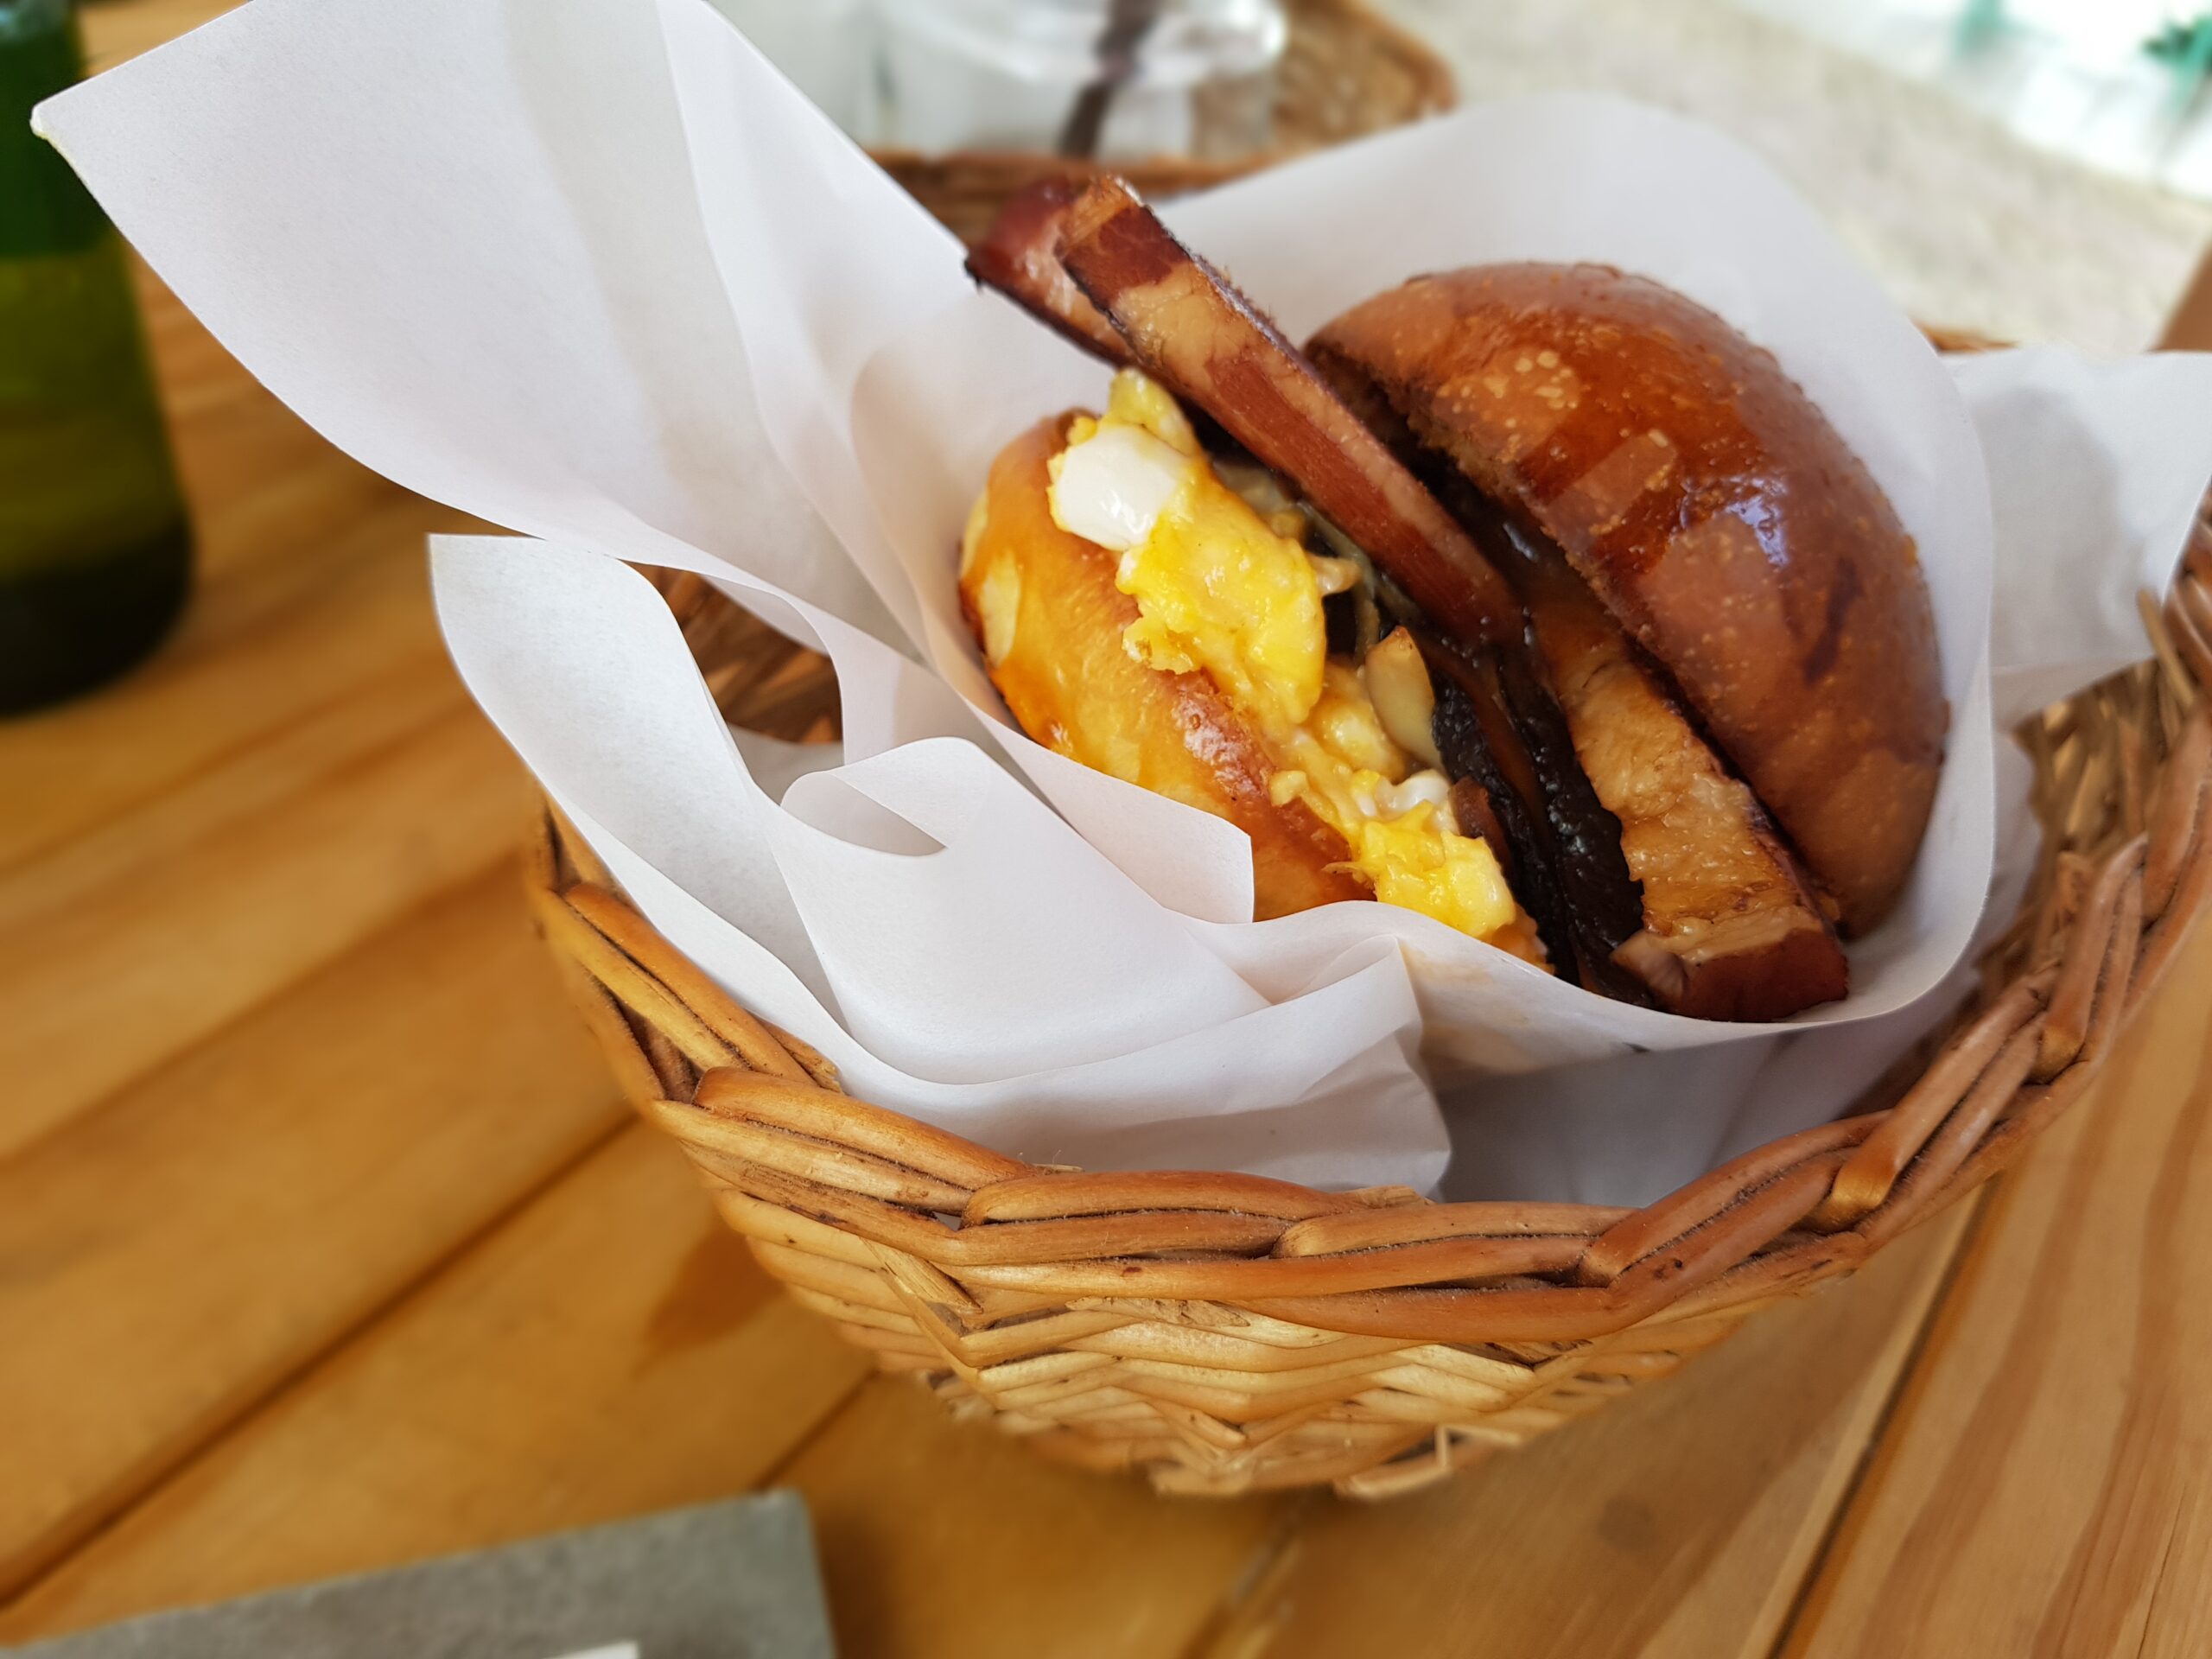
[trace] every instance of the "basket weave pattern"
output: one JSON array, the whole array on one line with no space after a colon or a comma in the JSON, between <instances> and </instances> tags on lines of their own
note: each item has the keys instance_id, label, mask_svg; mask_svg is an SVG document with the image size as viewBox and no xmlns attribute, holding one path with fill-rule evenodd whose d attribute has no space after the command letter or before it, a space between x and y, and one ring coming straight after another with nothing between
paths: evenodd
<instances>
[{"instance_id":1,"label":"basket weave pattern","mask_svg":"<svg viewBox=\"0 0 2212 1659\"><path fill-rule=\"evenodd\" d=\"M2014 927L1985 959L1983 995L1884 1108L1792 1135L1735 1160L1642 1211L1541 1203L1429 1204L1405 1188L1330 1193L1242 1174L1090 1172L1027 1164L845 1095L818 1054L751 1017L651 930L575 836L548 814L529 868L534 909L584 1011L639 1112L677 1140L766 1269L890 1371L913 1374L960 1416L989 1420L1054 1455L1098 1469L1141 1469L1163 1491L1215 1494L1320 1484L1373 1497L1427 1483L1498 1446L1516 1444L1674 1370L1766 1304L1838 1276L2003 1166L2085 1090L2212 887L2206 801L2212 732L2196 689L2212 681L2212 537L2202 530L2163 612L2144 602L2155 657L2028 725L2044 855ZM775 707L820 722L826 671L772 639L690 577L666 591L728 713Z\"/></svg>"}]
</instances>

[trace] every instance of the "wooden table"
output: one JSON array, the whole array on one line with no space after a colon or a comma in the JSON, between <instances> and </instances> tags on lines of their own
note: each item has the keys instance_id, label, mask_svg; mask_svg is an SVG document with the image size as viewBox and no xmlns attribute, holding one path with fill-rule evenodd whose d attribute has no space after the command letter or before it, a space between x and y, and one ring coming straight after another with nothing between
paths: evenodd
<instances>
[{"instance_id":1,"label":"wooden table","mask_svg":"<svg viewBox=\"0 0 2212 1659\"><path fill-rule=\"evenodd\" d=\"M1440 1489L1371 1510L1316 1496L1171 1503L1128 1482L1060 1471L880 1376L775 1289L710 1213L676 1149L629 1120L525 923L514 855L525 781L448 668L428 607L422 538L459 520L361 470L306 431L149 284L150 320L203 551L200 594L176 642L128 683L66 710L0 731L0 1642L779 1484L811 1504L841 1640L852 1655L2201 1655L2212 1649L2212 929L2200 936L2102 1087L1982 1203L1908 1236L1853 1282L1766 1316L1671 1382ZM89 14L109 58L221 7L211 0L141 0ZM794 731L819 721L796 663L760 698Z\"/></svg>"}]
</instances>

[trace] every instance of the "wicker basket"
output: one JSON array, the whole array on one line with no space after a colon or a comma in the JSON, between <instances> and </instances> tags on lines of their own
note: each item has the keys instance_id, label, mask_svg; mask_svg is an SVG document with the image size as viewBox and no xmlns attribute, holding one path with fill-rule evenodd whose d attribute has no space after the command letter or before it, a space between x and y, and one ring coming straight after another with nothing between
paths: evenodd
<instances>
[{"instance_id":1,"label":"wicker basket","mask_svg":"<svg viewBox=\"0 0 2212 1659\"><path fill-rule=\"evenodd\" d=\"M1272 149L1227 162L1170 156L1141 162L1116 161L1113 168L1149 197L1159 199L1223 181L1301 153L1451 109L1457 99L1451 71L1428 48L1352 0L1289 0L1289 39L1278 71ZM984 233L1001 202L1020 187L1043 177L1087 178L1098 169L1083 161L1043 154L969 151L935 157L897 150L878 150L875 159L965 240L972 243Z\"/></svg>"},{"instance_id":2,"label":"wicker basket","mask_svg":"<svg viewBox=\"0 0 2212 1659\"><path fill-rule=\"evenodd\" d=\"M1403 1491L1592 1410L1722 1339L1759 1306L1850 1272L1881 1245L1986 1179L2084 1091L2212 888L2211 730L2196 689L2212 681L2212 534L2201 530L2163 612L2145 601L2154 658L2028 725L2044 856L2014 926L1985 960L1982 995L1862 1114L1777 1140L1640 1211L1554 1204L1430 1204L1404 1188L1328 1193L1248 1176L1198 1173L1096 1173L1024 1163L844 1095L822 1057L739 1007L627 906L586 845L550 812L540 819L528 868L532 906L578 1001L638 1110L677 1140L766 1269L889 1370L912 1374L962 1417L987 1419L1052 1455L1101 1470L1141 1469L1161 1491L1219 1495L1326 1484L1358 1497ZM1451 107L1451 76L1427 50L1349 0L1294 0L1275 151L1230 167L1173 158L1122 170L1154 196L1201 186L1293 152ZM723 711L738 723L797 738L835 725L830 671L687 576L663 585ZM972 240L1009 192L1036 177L1090 169L1049 156L881 156L937 214Z\"/></svg>"},{"instance_id":3,"label":"wicker basket","mask_svg":"<svg viewBox=\"0 0 2212 1659\"><path fill-rule=\"evenodd\" d=\"M2212 734L2196 689L2212 677L2212 537L2201 529L2163 613L2144 603L2156 656L2027 726L2046 855L2013 930L1986 958L1984 994L1878 1109L1800 1132L1735 1160L1642 1211L1537 1203L1432 1204L1402 1188L1332 1193L1237 1174L1094 1173L1027 1164L844 1095L819 1055L752 1018L667 944L618 896L587 846L547 816L528 868L535 912L638 1110L678 1141L766 1268L889 1370L912 1374L962 1417L988 1419L1053 1455L1101 1470L1141 1469L1160 1490L1217 1495L1325 1483L1360 1497L1406 1490L1592 1410L1720 1340L1763 1305L1838 1276L2000 1168L2088 1086L2212 887L2205 804ZM796 735L827 722L829 669L684 576L664 587L727 714Z\"/></svg>"}]
</instances>

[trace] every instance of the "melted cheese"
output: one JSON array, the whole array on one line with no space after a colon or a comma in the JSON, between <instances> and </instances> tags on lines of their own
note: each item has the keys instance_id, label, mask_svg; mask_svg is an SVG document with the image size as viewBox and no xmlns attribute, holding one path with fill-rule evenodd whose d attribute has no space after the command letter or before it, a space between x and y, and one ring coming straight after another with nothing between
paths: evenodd
<instances>
[{"instance_id":1,"label":"melted cheese","mask_svg":"<svg viewBox=\"0 0 2212 1659\"><path fill-rule=\"evenodd\" d=\"M1061 527L1119 554L1116 584L1135 601L1140 616L1124 632L1124 647L1141 662L1168 672L1205 671L1258 729L1278 765L1270 791L1278 804L1300 799L1346 841L1350 867L1385 901L1417 910L1481 938L1510 933L1520 913L1491 848L1456 832L1441 773L1414 771L1412 759L1388 736L1354 665L1328 656L1321 599L1357 578L1349 561L1308 554L1300 537L1305 521L1270 478L1233 490L1210 464L1183 412L1160 386L1132 371L1117 374L1105 415L1071 423L1067 447L1051 461L1050 510Z\"/></svg>"}]
</instances>

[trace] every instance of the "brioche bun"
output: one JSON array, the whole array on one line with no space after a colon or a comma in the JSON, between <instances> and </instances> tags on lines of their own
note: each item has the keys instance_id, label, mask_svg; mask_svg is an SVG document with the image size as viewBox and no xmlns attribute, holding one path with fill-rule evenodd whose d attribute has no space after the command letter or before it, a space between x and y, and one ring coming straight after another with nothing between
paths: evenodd
<instances>
[{"instance_id":1,"label":"brioche bun","mask_svg":"<svg viewBox=\"0 0 2212 1659\"><path fill-rule=\"evenodd\" d=\"M1354 308L1319 332L1308 353L1331 378L1354 377L1376 390L1421 444L1443 455L1499 510L1551 543L1666 677L1717 749L1750 785L1834 905L1846 934L1864 933L1891 912L1910 872L1933 806L1948 723L1930 601L1912 541L1864 464L1774 359L1710 312L1657 283L1602 267L1509 264L1421 277Z\"/></svg>"}]
</instances>

